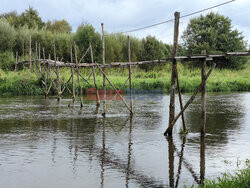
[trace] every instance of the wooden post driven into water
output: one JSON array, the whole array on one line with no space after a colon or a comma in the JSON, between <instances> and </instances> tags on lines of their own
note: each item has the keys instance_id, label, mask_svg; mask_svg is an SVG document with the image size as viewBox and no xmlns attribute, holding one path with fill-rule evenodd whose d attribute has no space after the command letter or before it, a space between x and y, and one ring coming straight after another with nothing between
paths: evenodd
<instances>
[{"instance_id":1,"label":"wooden post driven into water","mask_svg":"<svg viewBox=\"0 0 250 188\"><path fill-rule=\"evenodd\" d=\"M76 97L75 93L75 89L74 76L74 69L75 68L71 67L71 71L72 81L72 101L73 105L74 105ZM71 45L70 47L70 53L71 63L73 63L73 50Z\"/></svg>"},{"instance_id":2,"label":"wooden post driven into water","mask_svg":"<svg viewBox=\"0 0 250 188\"><path fill-rule=\"evenodd\" d=\"M183 110L183 106L181 92L179 83L178 72L176 68L176 77L177 87L179 99L180 107L181 110ZM187 132L186 126L185 123L184 112L182 115L183 132L185 135Z\"/></svg>"},{"instance_id":3,"label":"wooden post driven into water","mask_svg":"<svg viewBox=\"0 0 250 188\"><path fill-rule=\"evenodd\" d=\"M58 97L58 102L59 100L60 102L62 93L61 90L60 75L60 69L59 65L56 65L56 71L57 79L57 83ZM55 40L54 41L54 45L53 43L54 51L54 57L55 65L57 60L56 54L56 51Z\"/></svg>"},{"instance_id":4,"label":"wooden post driven into water","mask_svg":"<svg viewBox=\"0 0 250 188\"><path fill-rule=\"evenodd\" d=\"M133 103L132 88L132 76L131 65L129 65L129 80L130 94L130 102L131 116L133 113ZM130 42L130 38L128 35L128 61L131 62L131 55Z\"/></svg>"},{"instance_id":5,"label":"wooden post driven into water","mask_svg":"<svg viewBox=\"0 0 250 188\"><path fill-rule=\"evenodd\" d=\"M205 132L206 124L206 79L205 81L206 75L206 58L204 58L202 66L201 77L202 82L204 82L204 85L203 85L201 90L202 92L201 98L202 100L201 119L202 118L201 132L201 136L204 136L206 131ZM205 53L207 52L203 52L203 55L207 54Z\"/></svg>"},{"instance_id":6,"label":"wooden post driven into water","mask_svg":"<svg viewBox=\"0 0 250 188\"><path fill-rule=\"evenodd\" d=\"M103 114L101 115L105 116L106 112L106 83L105 68L102 69L103 73ZM105 40L104 29L104 25L105 24L101 23L102 31L102 62L104 66L105 64Z\"/></svg>"},{"instance_id":7,"label":"wooden post driven into water","mask_svg":"<svg viewBox=\"0 0 250 188\"><path fill-rule=\"evenodd\" d=\"M93 65L92 69L94 82L95 87L96 91L96 96L97 106L100 106L100 99L99 95L98 90L96 79L95 67ZM93 51L91 43L89 45L91 58L91 62L94 64L95 63L94 60Z\"/></svg>"},{"instance_id":8,"label":"wooden post driven into water","mask_svg":"<svg viewBox=\"0 0 250 188\"><path fill-rule=\"evenodd\" d=\"M76 44L74 41L74 46L75 56L76 70L78 82L78 86L80 98L80 105L81 109L83 106L83 102L82 89L80 81L80 78L78 65L79 63L78 62L77 51Z\"/></svg>"},{"instance_id":9,"label":"wooden post driven into water","mask_svg":"<svg viewBox=\"0 0 250 188\"><path fill-rule=\"evenodd\" d=\"M175 84L177 68L177 61L175 58L177 54L178 44L179 26L179 22L180 14L179 12L175 12L175 17L174 34L174 39L173 52L172 56L173 60L172 65L172 75L171 80L170 97L169 114L169 125L168 132L165 132L164 135L167 135L172 136L172 128L170 128L170 125L173 120L174 120L175 114Z\"/></svg>"}]
</instances>

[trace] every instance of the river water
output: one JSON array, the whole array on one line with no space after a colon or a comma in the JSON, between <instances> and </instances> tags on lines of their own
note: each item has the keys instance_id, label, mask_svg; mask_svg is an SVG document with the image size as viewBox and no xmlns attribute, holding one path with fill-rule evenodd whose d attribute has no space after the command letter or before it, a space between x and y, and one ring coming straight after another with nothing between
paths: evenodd
<instances>
[{"instance_id":1,"label":"river water","mask_svg":"<svg viewBox=\"0 0 250 188\"><path fill-rule=\"evenodd\" d=\"M0 188L38 188L51 187L55 188L82 187L112 187L180 187L200 183L203 178L213 179L225 172L232 172L245 167L245 161L250 158L250 93L209 93L207 97L207 134L204 140L200 138L201 115L200 111L201 105L200 96L199 95L185 113L186 122L189 132L185 138L178 134L182 125L179 119L173 131L173 139L165 138L163 134L168 124L168 116L169 96L165 94L161 100L135 100L135 114L131 119L125 106L119 101L112 101L105 119L101 116L102 108L97 109L94 101L85 101L82 111L77 105L73 108L68 106L70 99L63 99L59 104L54 97L46 100L42 97L0 97ZM186 102L190 96L186 93L183 98Z\"/></svg>"}]
</instances>

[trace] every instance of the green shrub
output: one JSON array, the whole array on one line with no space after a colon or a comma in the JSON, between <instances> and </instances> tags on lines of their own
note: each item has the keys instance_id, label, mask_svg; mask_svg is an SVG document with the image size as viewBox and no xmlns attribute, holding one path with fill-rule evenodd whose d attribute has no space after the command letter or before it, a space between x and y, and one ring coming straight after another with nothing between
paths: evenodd
<instances>
[{"instance_id":1,"label":"green shrub","mask_svg":"<svg viewBox=\"0 0 250 188\"><path fill-rule=\"evenodd\" d=\"M0 45L1 43L0 48L0 52L3 52L12 50L13 47L15 43L15 36L16 34L15 29L6 22L2 20L0 20Z\"/></svg>"}]
</instances>

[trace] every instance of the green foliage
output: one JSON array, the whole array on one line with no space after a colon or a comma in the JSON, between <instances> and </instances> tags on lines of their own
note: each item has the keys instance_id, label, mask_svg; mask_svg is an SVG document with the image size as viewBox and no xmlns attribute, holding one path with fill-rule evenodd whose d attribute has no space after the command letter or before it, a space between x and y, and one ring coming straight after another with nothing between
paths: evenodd
<instances>
[{"instance_id":1,"label":"green foliage","mask_svg":"<svg viewBox=\"0 0 250 188\"><path fill-rule=\"evenodd\" d=\"M250 186L250 167L248 164L248 166L246 169L240 170L236 173L234 175L230 174L223 174L223 176L218 178L216 179L218 180L206 180L203 185L200 185L197 187L202 188L204 187L209 188L249 188ZM193 185L192 187L194 187Z\"/></svg>"},{"instance_id":2,"label":"green foliage","mask_svg":"<svg viewBox=\"0 0 250 188\"><path fill-rule=\"evenodd\" d=\"M72 30L72 28L67 21L63 19L64 20L54 20L53 22L49 20L46 24L46 28L47 30L52 32L53 33L70 33Z\"/></svg>"},{"instance_id":3,"label":"green foliage","mask_svg":"<svg viewBox=\"0 0 250 188\"><path fill-rule=\"evenodd\" d=\"M250 91L250 63L247 68L238 71L226 69L223 70L215 69L207 81L207 92L240 91ZM29 69L24 71L12 72L6 72L0 71L0 87L5 89L0 90L0 95L7 94L17 95L20 93L25 94L42 94L42 78L37 79L34 73L31 73ZM137 67L132 69L133 75L133 88L140 90L162 89L164 93L168 93L170 91L171 69L171 64L165 64L167 65L156 66L151 69L153 70L146 71ZM198 87L201 82L201 70L198 68L189 69L186 65L178 64L180 86L181 92L193 92ZM106 73L113 84L118 88L120 88L126 80L128 75L128 69L117 68L115 69L106 69ZM60 74L65 83L69 78L71 74L70 69L62 69ZM97 82L98 88L102 88L102 75L100 71L96 69ZM87 78L90 73L90 69L81 69L81 74ZM53 84L50 95L57 94L56 89ZM83 88L84 94L89 86L86 83ZM123 89L125 90L129 87L128 82ZM107 89L112 89L112 87L107 83ZM53 74L52 77L56 83L56 76ZM93 77L88 81L93 84ZM71 82L67 87L72 88ZM77 85L77 78L75 77L75 84ZM82 86L84 82L81 78ZM14 84L22 84L17 86ZM68 94L67 89L65 94ZM25 86L21 85L25 83Z\"/></svg>"},{"instance_id":4,"label":"green foliage","mask_svg":"<svg viewBox=\"0 0 250 188\"><path fill-rule=\"evenodd\" d=\"M45 24L42 20L37 11L31 7L30 7L24 11L24 12L20 14L22 15L18 15L16 11L12 11L8 13L1 14L0 17L0 18L4 19L12 26L16 28L19 28L25 26L29 28L29 29L33 28L32 29L36 28L41 29L45 26Z\"/></svg>"},{"instance_id":5,"label":"green foliage","mask_svg":"<svg viewBox=\"0 0 250 188\"><path fill-rule=\"evenodd\" d=\"M0 71L0 95L42 95L43 93L42 87L41 86L35 75L33 74L29 71L22 71L14 73L12 72L6 72L5 74L1 74L1 69Z\"/></svg>"},{"instance_id":6,"label":"green foliage","mask_svg":"<svg viewBox=\"0 0 250 188\"><path fill-rule=\"evenodd\" d=\"M13 70L14 66L14 60L13 53L8 51L6 52L0 53L0 69L7 70Z\"/></svg>"},{"instance_id":7,"label":"green foliage","mask_svg":"<svg viewBox=\"0 0 250 188\"><path fill-rule=\"evenodd\" d=\"M161 42L156 39L156 38L151 36L147 36L146 38L142 40L143 48L143 60L151 60L162 59L170 56L170 48L167 48L167 45L165 45ZM150 69L152 69L152 65L144 65L140 67L144 69L147 71Z\"/></svg>"},{"instance_id":8,"label":"green foliage","mask_svg":"<svg viewBox=\"0 0 250 188\"><path fill-rule=\"evenodd\" d=\"M24 11L26 12L23 12L20 16L20 22L19 26L26 26L31 29L31 28L35 28L42 29L45 25L45 24L42 20L38 13L39 12L31 7L29 7L29 8Z\"/></svg>"},{"instance_id":9,"label":"green foliage","mask_svg":"<svg viewBox=\"0 0 250 188\"><path fill-rule=\"evenodd\" d=\"M1 43L0 48L0 52L4 52L7 51L12 50L13 47L15 43L15 37L16 33L13 27L9 25L10 24L5 21L0 20L0 45Z\"/></svg>"},{"instance_id":10,"label":"green foliage","mask_svg":"<svg viewBox=\"0 0 250 188\"><path fill-rule=\"evenodd\" d=\"M35 51L36 41L39 46L40 43L41 52L40 52L42 57L43 57L42 50L42 48L45 48L45 55L47 59L49 54L50 54L52 59L53 57L54 59L53 41L55 40L57 57L61 60L63 58L64 61L70 61L70 47L73 43L73 34L65 33L57 33L53 34L49 31L43 30L33 29L29 29L26 27L22 27L17 30L16 41L15 46L13 51L17 51L19 55L23 55L23 44L24 46L24 50L25 54L29 54L29 38L31 35L32 41L32 52L33 58L32 56L33 59L35 55Z\"/></svg>"},{"instance_id":11,"label":"green foliage","mask_svg":"<svg viewBox=\"0 0 250 188\"><path fill-rule=\"evenodd\" d=\"M79 57L83 57L82 56L86 51L89 47L89 43L91 43L93 51L94 57L94 61L99 62L101 62L102 56L101 49L101 37L99 33L95 31L94 27L91 25L86 23L82 23L78 28L74 38L76 43L79 48L79 51L81 52L78 53ZM91 60L90 53L88 53L86 57L84 59L85 62L91 62Z\"/></svg>"},{"instance_id":12,"label":"green foliage","mask_svg":"<svg viewBox=\"0 0 250 188\"><path fill-rule=\"evenodd\" d=\"M18 28L20 25L19 26L20 22L20 18L16 11L10 11L12 12L5 13L0 15L0 19L2 19L6 21L12 26L16 28Z\"/></svg>"},{"instance_id":13,"label":"green foliage","mask_svg":"<svg viewBox=\"0 0 250 188\"><path fill-rule=\"evenodd\" d=\"M242 51L246 50L246 44L243 37L239 31L232 29L231 20L227 17L211 12L205 16L201 15L201 16L197 18L191 19L182 37L186 50L186 54L200 54L204 49L209 54L215 53L235 51ZM242 68L247 61L247 59L243 57L236 57L234 58L225 58L217 59L216 64L217 62L217 67L223 68L227 68L238 69Z\"/></svg>"}]
</instances>

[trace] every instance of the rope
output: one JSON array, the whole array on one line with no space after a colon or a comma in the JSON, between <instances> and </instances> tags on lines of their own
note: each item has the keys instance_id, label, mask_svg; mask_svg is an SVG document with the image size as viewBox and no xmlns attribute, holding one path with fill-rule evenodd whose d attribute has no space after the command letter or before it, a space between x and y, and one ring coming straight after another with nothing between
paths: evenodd
<instances>
[{"instance_id":1,"label":"rope","mask_svg":"<svg viewBox=\"0 0 250 188\"><path fill-rule=\"evenodd\" d=\"M122 34L134 32L146 29L160 25L170 22L172 22L176 19L170 19L168 20L154 24L142 27L135 29L124 31L108 34L105 34L105 36L120 34ZM231 0L226 2L210 7L194 12L181 16L179 17L182 18L183 18L191 16L208 10L222 6L233 2L237 0Z\"/></svg>"}]
</instances>

